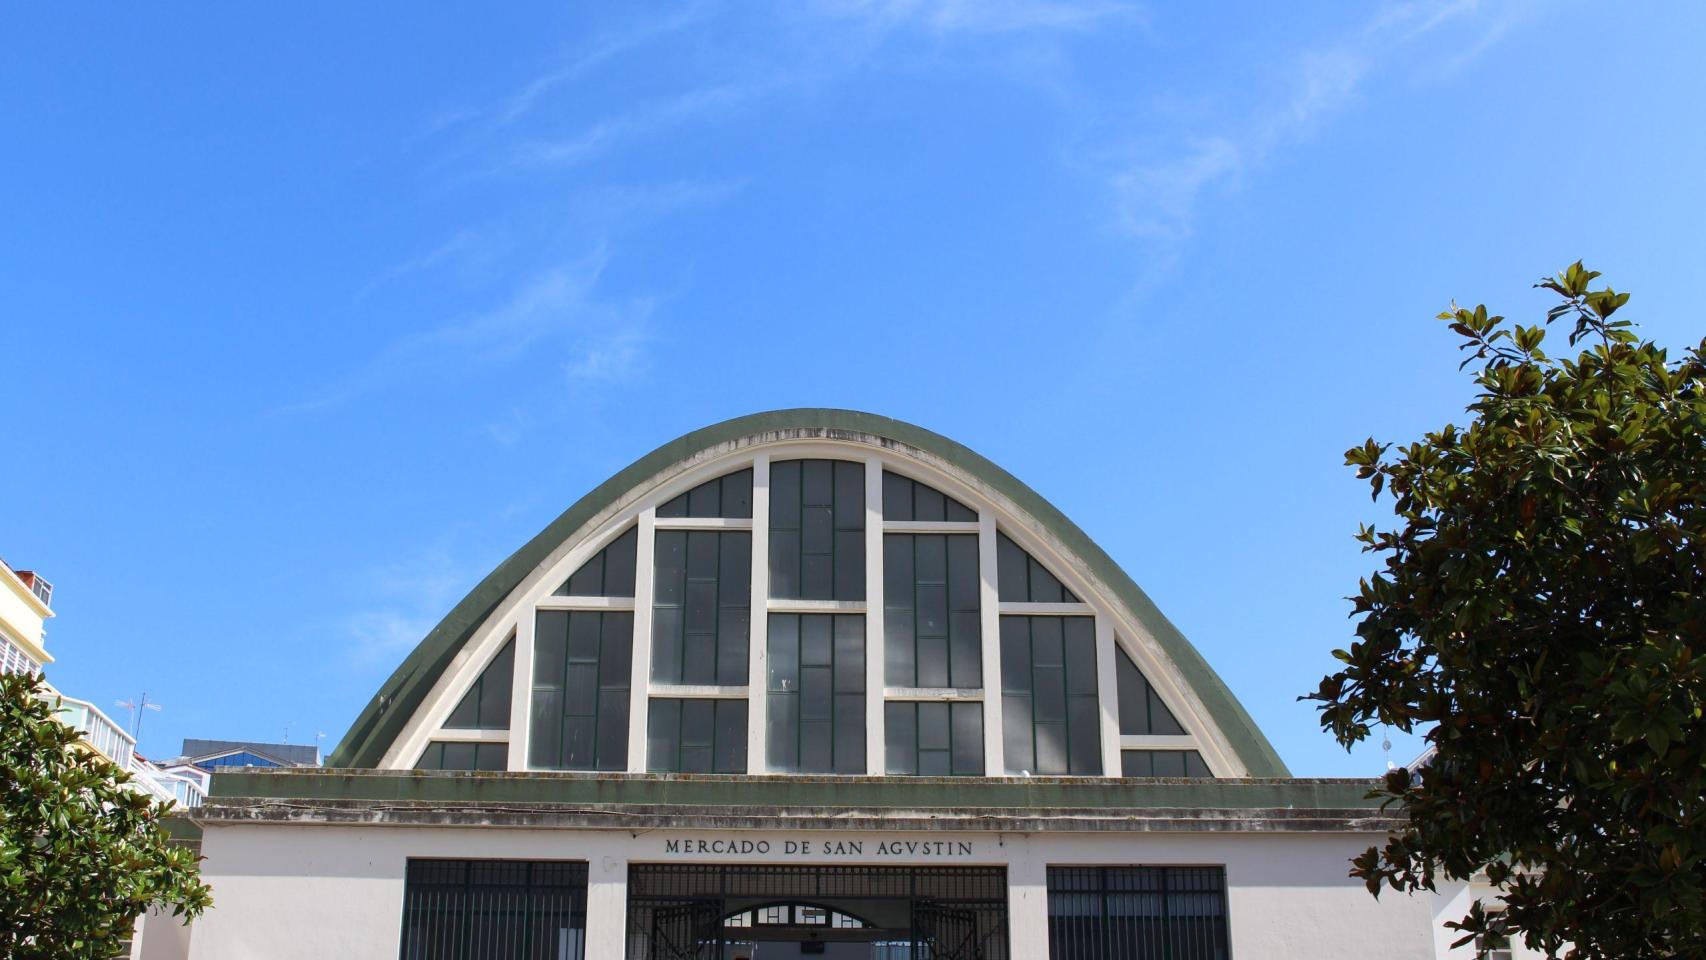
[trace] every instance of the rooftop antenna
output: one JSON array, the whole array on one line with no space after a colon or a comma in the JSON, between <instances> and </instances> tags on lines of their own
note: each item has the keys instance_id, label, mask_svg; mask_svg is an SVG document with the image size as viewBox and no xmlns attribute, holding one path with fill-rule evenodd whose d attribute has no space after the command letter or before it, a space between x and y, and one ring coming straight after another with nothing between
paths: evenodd
<instances>
[{"instance_id":1,"label":"rooftop antenna","mask_svg":"<svg viewBox=\"0 0 1706 960\"><path fill-rule=\"evenodd\" d=\"M147 695L145 691L137 701L123 700L115 701L114 705L131 711L132 721L131 738L135 741L139 741L140 727L144 710L151 710L157 712L162 711L162 706L148 701Z\"/></svg>"},{"instance_id":2,"label":"rooftop antenna","mask_svg":"<svg viewBox=\"0 0 1706 960\"><path fill-rule=\"evenodd\" d=\"M290 729L291 723L287 722L284 726L283 737L282 744L289 744Z\"/></svg>"},{"instance_id":3,"label":"rooftop antenna","mask_svg":"<svg viewBox=\"0 0 1706 960\"><path fill-rule=\"evenodd\" d=\"M1385 766L1388 771L1396 769L1396 765L1392 762L1391 757L1392 741L1391 743L1389 732L1383 728L1383 738L1382 747L1385 758Z\"/></svg>"}]
</instances>

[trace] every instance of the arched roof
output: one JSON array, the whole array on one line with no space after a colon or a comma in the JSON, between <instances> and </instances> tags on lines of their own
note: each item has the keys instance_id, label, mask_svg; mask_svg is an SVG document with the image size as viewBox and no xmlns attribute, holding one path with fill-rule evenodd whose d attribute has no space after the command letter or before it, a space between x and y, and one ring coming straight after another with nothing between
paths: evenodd
<instances>
[{"instance_id":1,"label":"arched roof","mask_svg":"<svg viewBox=\"0 0 1706 960\"><path fill-rule=\"evenodd\" d=\"M959 470L1006 499L1079 560L1156 640L1197 696L1251 777L1287 777L1287 768L1249 715L1195 648L1118 565L1074 523L1031 488L989 460L947 437L902 421L863 412L822 408L798 408L746 415L696 430L653 450L588 493L491 572L436 625L383 684L326 762L331 767L374 767L481 624L554 551L636 488L713 449L798 439L878 439L882 444L910 448Z\"/></svg>"}]
</instances>

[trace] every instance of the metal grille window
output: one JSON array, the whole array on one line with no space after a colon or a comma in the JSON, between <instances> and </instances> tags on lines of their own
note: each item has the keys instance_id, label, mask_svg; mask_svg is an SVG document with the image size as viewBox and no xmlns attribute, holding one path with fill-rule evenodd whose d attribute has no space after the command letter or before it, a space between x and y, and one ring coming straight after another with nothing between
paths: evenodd
<instances>
[{"instance_id":1,"label":"metal grille window","mask_svg":"<svg viewBox=\"0 0 1706 960\"><path fill-rule=\"evenodd\" d=\"M585 563L554 592L559 596L634 597L635 591L637 528L630 528Z\"/></svg>"},{"instance_id":2,"label":"metal grille window","mask_svg":"<svg viewBox=\"0 0 1706 960\"><path fill-rule=\"evenodd\" d=\"M744 531L697 531L657 530L652 638L652 679L657 682L711 685L746 685L748 678L751 560L751 534Z\"/></svg>"},{"instance_id":3,"label":"metal grille window","mask_svg":"<svg viewBox=\"0 0 1706 960\"><path fill-rule=\"evenodd\" d=\"M1039 562L1004 534L998 534L997 546L998 594L1000 602L1023 602L1072 603L1080 600Z\"/></svg>"},{"instance_id":4,"label":"metal grille window","mask_svg":"<svg viewBox=\"0 0 1706 960\"><path fill-rule=\"evenodd\" d=\"M407 863L400 960L583 960L585 945L587 865L577 862L411 860Z\"/></svg>"},{"instance_id":5,"label":"metal grille window","mask_svg":"<svg viewBox=\"0 0 1706 960\"><path fill-rule=\"evenodd\" d=\"M451 713L443 726L448 729L509 729L514 667L514 641L512 637L494 658Z\"/></svg>"},{"instance_id":6,"label":"metal grille window","mask_svg":"<svg viewBox=\"0 0 1706 960\"><path fill-rule=\"evenodd\" d=\"M658 518L718 518L751 519L752 512L753 470L749 467L703 483L659 506L656 513Z\"/></svg>"},{"instance_id":7,"label":"metal grille window","mask_svg":"<svg viewBox=\"0 0 1706 960\"><path fill-rule=\"evenodd\" d=\"M1226 960L1229 956L1225 873L1222 867L1049 867L1047 877L1050 960Z\"/></svg>"},{"instance_id":8,"label":"metal grille window","mask_svg":"<svg viewBox=\"0 0 1706 960\"><path fill-rule=\"evenodd\" d=\"M976 522L978 518L976 513L962 503L927 485L885 470L883 474L883 517L884 521L965 522Z\"/></svg>"},{"instance_id":9,"label":"metal grille window","mask_svg":"<svg viewBox=\"0 0 1706 960\"><path fill-rule=\"evenodd\" d=\"M1002 616L1000 629L1005 762L1009 773L1096 775L1102 774L1094 621L1089 617Z\"/></svg>"},{"instance_id":10,"label":"metal grille window","mask_svg":"<svg viewBox=\"0 0 1706 960\"><path fill-rule=\"evenodd\" d=\"M886 534L884 538L885 681L890 686L981 688L980 576L976 534Z\"/></svg>"},{"instance_id":11,"label":"metal grille window","mask_svg":"<svg viewBox=\"0 0 1706 960\"><path fill-rule=\"evenodd\" d=\"M747 764L747 701L737 699L677 699L653 698L649 705L647 770L655 772L715 773L745 773Z\"/></svg>"},{"instance_id":12,"label":"metal grille window","mask_svg":"<svg viewBox=\"0 0 1706 960\"><path fill-rule=\"evenodd\" d=\"M508 764L508 744L500 742L481 743L465 742L433 741L428 744L415 768L423 770L494 771L506 771Z\"/></svg>"},{"instance_id":13,"label":"metal grille window","mask_svg":"<svg viewBox=\"0 0 1706 960\"><path fill-rule=\"evenodd\" d=\"M865 773L865 651L864 618L859 615L801 614L770 614L768 634L767 757L771 772Z\"/></svg>"},{"instance_id":14,"label":"metal grille window","mask_svg":"<svg viewBox=\"0 0 1706 960\"><path fill-rule=\"evenodd\" d=\"M633 613L628 611L599 612L542 610L537 612L529 762L532 767L579 770L621 770L626 768Z\"/></svg>"},{"instance_id":15,"label":"metal grille window","mask_svg":"<svg viewBox=\"0 0 1706 960\"><path fill-rule=\"evenodd\" d=\"M865 597L865 499L864 464L855 462L824 460L795 460L772 463L770 473L770 596L781 599L859 600Z\"/></svg>"},{"instance_id":16,"label":"metal grille window","mask_svg":"<svg viewBox=\"0 0 1706 960\"><path fill-rule=\"evenodd\" d=\"M892 775L950 776L982 776L984 771L982 703L974 702L892 702L885 703L886 771Z\"/></svg>"}]
</instances>

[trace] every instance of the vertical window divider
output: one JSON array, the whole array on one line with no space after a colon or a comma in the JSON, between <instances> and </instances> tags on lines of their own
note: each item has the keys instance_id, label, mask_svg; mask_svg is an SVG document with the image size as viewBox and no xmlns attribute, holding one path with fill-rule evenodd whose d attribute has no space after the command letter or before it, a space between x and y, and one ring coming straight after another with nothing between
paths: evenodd
<instances>
[{"instance_id":1,"label":"vertical window divider","mask_svg":"<svg viewBox=\"0 0 1706 960\"><path fill-rule=\"evenodd\" d=\"M760 452L753 461L750 599L749 632L749 652L747 748L747 774L763 774L766 769L767 676L769 571L770 475L770 457Z\"/></svg>"},{"instance_id":2,"label":"vertical window divider","mask_svg":"<svg viewBox=\"0 0 1706 960\"><path fill-rule=\"evenodd\" d=\"M1002 711L1002 692L1004 688L1001 672L1000 614L996 517L988 507L978 510L979 535L978 546L980 581L980 615L983 698L983 720L985 771L987 776L999 776L1006 772L1003 753L1004 725Z\"/></svg>"},{"instance_id":3,"label":"vertical window divider","mask_svg":"<svg viewBox=\"0 0 1706 960\"><path fill-rule=\"evenodd\" d=\"M1094 619L1100 726L1100 740L1103 776L1119 776L1121 771L1119 706L1115 638L1111 621L1098 612Z\"/></svg>"},{"instance_id":4,"label":"vertical window divider","mask_svg":"<svg viewBox=\"0 0 1706 960\"><path fill-rule=\"evenodd\" d=\"M515 629L512 687L507 769L513 771L527 771L533 683L535 631L537 610L530 604L526 606L518 617Z\"/></svg>"},{"instance_id":5,"label":"vertical window divider","mask_svg":"<svg viewBox=\"0 0 1706 960\"><path fill-rule=\"evenodd\" d=\"M886 749L884 692L885 646L884 632L885 628L883 490L883 464L879 457L870 457L865 460L865 593L866 609L864 618L866 703L865 714L867 775L880 776L886 772Z\"/></svg>"},{"instance_id":6,"label":"vertical window divider","mask_svg":"<svg viewBox=\"0 0 1706 960\"><path fill-rule=\"evenodd\" d=\"M654 601L656 506L652 505L640 511L637 521L635 588L630 686L628 755L626 769L630 772L642 772L646 770L648 738L649 699L651 680L651 645Z\"/></svg>"}]
</instances>

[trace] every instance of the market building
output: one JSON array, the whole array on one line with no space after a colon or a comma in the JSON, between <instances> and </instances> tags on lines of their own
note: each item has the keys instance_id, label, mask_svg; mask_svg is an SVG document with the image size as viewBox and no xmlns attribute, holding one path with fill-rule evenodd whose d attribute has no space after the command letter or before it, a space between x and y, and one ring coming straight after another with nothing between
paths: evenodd
<instances>
[{"instance_id":1,"label":"market building","mask_svg":"<svg viewBox=\"0 0 1706 960\"><path fill-rule=\"evenodd\" d=\"M807 408L758 414L711 426L665 444L593 490L491 573L406 657L321 768L220 769L195 818L217 907L196 923L188 952L197 960L352 957L449 958L894 958L1260 960L1435 956L1437 923L1427 898L1370 897L1346 863L1390 828L1361 780L1296 779L1202 656L1086 533L1015 477L960 444L910 424L864 413Z\"/></svg>"}]
</instances>

